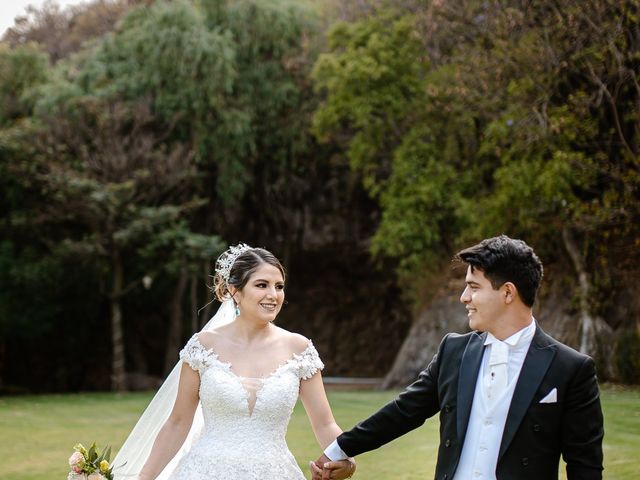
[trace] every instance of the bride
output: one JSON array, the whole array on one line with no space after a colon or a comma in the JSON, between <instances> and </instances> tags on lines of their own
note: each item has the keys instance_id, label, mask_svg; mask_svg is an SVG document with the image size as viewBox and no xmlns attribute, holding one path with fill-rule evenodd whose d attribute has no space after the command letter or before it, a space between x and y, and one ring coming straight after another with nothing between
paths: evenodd
<instances>
[{"instance_id":1,"label":"bride","mask_svg":"<svg viewBox=\"0 0 640 480\"><path fill-rule=\"evenodd\" d=\"M116 480L133 477L139 480L161 479L178 480L255 480L267 478L282 480L301 480L305 478L286 444L285 435L292 411L299 395L307 413L317 440L323 450L342 432L335 421L326 397L320 372L324 365L311 341L300 335L289 332L273 324L284 302L284 269L276 257L267 250L240 244L227 249L216 261L214 286L216 295L222 304L216 315L203 330L192 337L180 353L181 360L154 398L114 460ZM347 476L355 471L355 464L351 458L337 474Z\"/></svg>"}]
</instances>

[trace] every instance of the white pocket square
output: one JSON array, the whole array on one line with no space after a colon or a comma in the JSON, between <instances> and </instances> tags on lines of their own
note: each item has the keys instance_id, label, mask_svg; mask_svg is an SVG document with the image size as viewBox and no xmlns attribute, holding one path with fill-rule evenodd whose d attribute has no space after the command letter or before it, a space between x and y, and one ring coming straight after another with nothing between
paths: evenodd
<instances>
[{"instance_id":1,"label":"white pocket square","mask_svg":"<svg viewBox=\"0 0 640 480\"><path fill-rule=\"evenodd\" d=\"M556 403L557 401L557 388L553 388L545 397L541 399L539 403Z\"/></svg>"}]
</instances>

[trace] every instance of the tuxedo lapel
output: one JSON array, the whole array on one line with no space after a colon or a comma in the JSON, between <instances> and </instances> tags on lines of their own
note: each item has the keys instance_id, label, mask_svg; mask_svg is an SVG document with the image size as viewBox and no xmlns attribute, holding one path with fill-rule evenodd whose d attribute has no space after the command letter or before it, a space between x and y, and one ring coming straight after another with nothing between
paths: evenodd
<instances>
[{"instance_id":1,"label":"tuxedo lapel","mask_svg":"<svg viewBox=\"0 0 640 480\"><path fill-rule=\"evenodd\" d=\"M483 353L484 341L486 333L480 334L476 334L472 335L464 351L460 367L457 392L457 430L460 446L464 443L466 432L471 411L472 402L474 395L478 373L482 358Z\"/></svg>"},{"instance_id":2,"label":"tuxedo lapel","mask_svg":"<svg viewBox=\"0 0 640 480\"><path fill-rule=\"evenodd\" d=\"M556 353L556 347L553 343L553 340L537 326L536 331L523 364L512 399L503 434L498 460L502 457L512 440L525 414L531 403L532 399L547 371Z\"/></svg>"}]
</instances>

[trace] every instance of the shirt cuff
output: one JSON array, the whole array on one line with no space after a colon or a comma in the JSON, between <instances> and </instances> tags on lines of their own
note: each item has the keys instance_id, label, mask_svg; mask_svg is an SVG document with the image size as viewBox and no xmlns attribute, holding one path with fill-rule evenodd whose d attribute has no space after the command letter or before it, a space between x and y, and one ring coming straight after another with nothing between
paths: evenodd
<instances>
[{"instance_id":1,"label":"shirt cuff","mask_svg":"<svg viewBox=\"0 0 640 480\"><path fill-rule=\"evenodd\" d=\"M324 454L332 461L337 461L347 459L348 457L340 447L336 439L324 450Z\"/></svg>"}]
</instances>

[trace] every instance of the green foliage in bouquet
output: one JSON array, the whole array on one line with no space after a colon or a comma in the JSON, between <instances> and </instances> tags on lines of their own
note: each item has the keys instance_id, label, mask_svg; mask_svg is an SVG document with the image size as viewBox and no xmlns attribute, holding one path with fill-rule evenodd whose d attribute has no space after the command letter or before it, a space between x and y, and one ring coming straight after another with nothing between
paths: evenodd
<instances>
[{"instance_id":1,"label":"green foliage in bouquet","mask_svg":"<svg viewBox=\"0 0 640 480\"><path fill-rule=\"evenodd\" d=\"M94 441L88 451L83 445L79 443L74 446L75 451L69 459L69 463L71 470L68 476L68 480L101 480L105 479L109 480L113 480L112 466L109 463L111 452L111 446L108 447L100 454Z\"/></svg>"}]
</instances>

